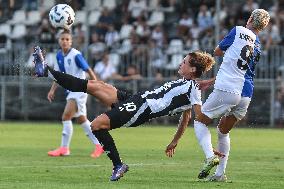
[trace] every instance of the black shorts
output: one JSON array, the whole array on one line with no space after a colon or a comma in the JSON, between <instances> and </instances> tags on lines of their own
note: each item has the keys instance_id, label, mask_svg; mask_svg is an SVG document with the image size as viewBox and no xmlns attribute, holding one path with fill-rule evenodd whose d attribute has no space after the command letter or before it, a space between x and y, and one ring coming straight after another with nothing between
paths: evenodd
<instances>
[{"instance_id":1,"label":"black shorts","mask_svg":"<svg viewBox=\"0 0 284 189\"><path fill-rule=\"evenodd\" d=\"M122 101L126 100L132 96L132 94L126 91L122 90L119 90L118 89L117 94L118 101Z\"/></svg>"},{"instance_id":2,"label":"black shorts","mask_svg":"<svg viewBox=\"0 0 284 189\"><path fill-rule=\"evenodd\" d=\"M124 101L131 97L132 95L132 94L126 91L122 90L117 90L117 96L118 102L117 103L113 103L111 106L111 108L114 108L119 102Z\"/></svg>"},{"instance_id":3,"label":"black shorts","mask_svg":"<svg viewBox=\"0 0 284 189\"><path fill-rule=\"evenodd\" d=\"M140 96L142 95L137 94L132 96L126 100L120 101L113 106L113 108L105 113L109 118L110 120L110 129L113 129L118 128L123 126L128 127L134 127L142 124L150 120L150 115L151 111L146 102L147 101Z\"/></svg>"}]
</instances>

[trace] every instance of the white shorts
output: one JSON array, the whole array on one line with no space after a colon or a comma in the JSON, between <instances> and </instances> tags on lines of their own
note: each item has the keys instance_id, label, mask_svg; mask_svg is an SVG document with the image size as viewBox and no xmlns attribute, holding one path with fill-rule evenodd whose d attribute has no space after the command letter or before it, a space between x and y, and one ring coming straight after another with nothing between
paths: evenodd
<instances>
[{"instance_id":1,"label":"white shorts","mask_svg":"<svg viewBox=\"0 0 284 189\"><path fill-rule=\"evenodd\" d=\"M214 89L212 93L209 96L204 104L203 104L201 109L202 113L212 119L222 117L220 116L227 115L233 115L239 120L240 120L245 116L246 112L251 100L251 98L247 97L241 97L241 95L236 94L223 91L216 89Z\"/></svg>"},{"instance_id":2,"label":"white shorts","mask_svg":"<svg viewBox=\"0 0 284 189\"><path fill-rule=\"evenodd\" d=\"M69 92L68 96L67 94L66 100L68 100L72 99L76 101L77 107L77 111L74 116L74 117L78 117L82 115L84 116L88 115L87 114L86 104L88 95L87 93L79 92Z\"/></svg>"}]
</instances>

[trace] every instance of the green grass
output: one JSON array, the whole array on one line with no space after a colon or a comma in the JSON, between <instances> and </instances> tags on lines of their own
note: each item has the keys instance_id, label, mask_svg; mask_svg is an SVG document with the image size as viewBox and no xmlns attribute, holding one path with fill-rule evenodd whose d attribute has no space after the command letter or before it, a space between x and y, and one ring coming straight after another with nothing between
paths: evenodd
<instances>
[{"instance_id":1,"label":"green grass","mask_svg":"<svg viewBox=\"0 0 284 189\"><path fill-rule=\"evenodd\" d=\"M234 129L231 133L231 154L227 170L227 175L231 183L210 183L197 181L197 176L202 164L204 157L198 145L191 127L187 130L182 139L173 158L167 158L164 154L164 150L175 131L175 127L142 127L127 129L118 129L111 132L117 143L122 159L130 165L130 170L119 182L108 182L112 166L106 155L96 160L89 157L92 147L79 125L75 126L71 148L72 154L68 157L52 158L47 156L47 151L59 145L60 141L61 125L52 123L16 123L0 122L0 188L26 188L33 189L46 188L59 189L98 188L102 189L111 188L134 189L138 188L161 189L170 188L223 188L256 188L261 189L284 188L284 130L256 129ZM214 145L216 142L216 134L215 129L211 129Z\"/></svg>"}]
</instances>

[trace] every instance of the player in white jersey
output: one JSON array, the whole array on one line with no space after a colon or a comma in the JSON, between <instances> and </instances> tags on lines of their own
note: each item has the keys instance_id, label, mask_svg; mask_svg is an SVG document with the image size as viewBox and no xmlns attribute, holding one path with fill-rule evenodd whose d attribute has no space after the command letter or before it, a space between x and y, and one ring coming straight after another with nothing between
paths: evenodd
<instances>
[{"instance_id":1,"label":"player in white jersey","mask_svg":"<svg viewBox=\"0 0 284 189\"><path fill-rule=\"evenodd\" d=\"M201 112L201 94L198 85L195 80L197 78L210 69L215 62L212 56L206 53L198 52L194 52L188 54L183 60L178 71L178 73L184 78L168 82L156 89L147 91L143 93L139 93L129 96L119 91L114 87L101 81L80 79L54 70L47 66L48 69L53 76L57 83L66 89L73 91L85 92L94 96L104 104L109 106L113 105L111 110L97 117L92 123L93 134L98 138L107 154L113 164L113 172L110 180L115 181L121 178L124 173L128 171L128 166L122 162L113 139L108 131L112 129L118 128L123 126L128 127L134 127L142 124L154 118L173 115L182 112L181 119L178 128L177 134L181 136L191 117L191 109L193 108L196 116ZM37 75L43 76L41 69L38 69ZM169 153L172 151L169 148Z\"/></svg>"},{"instance_id":2,"label":"player in white jersey","mask_svg":"<svg viewBox=\"0 0 284 189\"><path fill-rule=\"evenodd\" d=\"M209 180L215 181L217 180L222 181L226 181L225 170L229 154L230 145L229 132L236 123L245 116L253 93L253 84L254 68L260 56L260 44L257 35L261 31L267 26L270 18L268 12L262 9L255 9L252 13L247 22L246 27L238 26L234 27L230 32L219 44L214 51L215 56L222 56L225 51L222 63L216 77L213 91L202 106L201 113L194 122L195 133L199 143L205 153L206 159L204 166L198 176L201 179L206 178L213 167L219 164L219 159L214 155L211 140L211 134L207 127L211 123L213 119L223 116L217 128L218 138L218 150L226 156L222 159L215 173Z\"/></svg>"},{"instance_id":3,"label":"player in white jersey","mask_svg":"<svg viewBox=\"0 0 284 189\"><path fill-rule=\"evenodd\" d=\"M87 94L82 92L72 92L66 90L66 105L62 117L62 121L63 127L61 143L60 147L54 150L48 152L48 156L65 156L70 154L70 150L69 148L73 132L72 118L76 117L78 122L84 130L85 134L91 141L95 145L95 149L91 155L93 158L97 158L103 153L103 149L96 137L92 133L90 126L90 122L86 116L86 110ZM86 72L88 73L91 79L96 79L96 77L86 61L80 52L72 47L72 37L70 31L64 30L59 37L59 44L61 48L58 52L56 56L57 62L54 67L55 70L65 73L69 74L77 78L86 79ZM47 97L51 103L54 98L56 89L58 85L54 81L48 94Z\"/></svg>"}]
</instances>

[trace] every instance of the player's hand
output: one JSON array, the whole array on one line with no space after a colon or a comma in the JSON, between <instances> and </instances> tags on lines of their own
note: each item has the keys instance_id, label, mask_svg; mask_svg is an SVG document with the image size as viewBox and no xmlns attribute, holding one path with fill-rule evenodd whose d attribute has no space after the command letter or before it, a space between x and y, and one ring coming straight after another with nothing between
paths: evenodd
<instances>
[{"instance_id":1,"label":"player's hand","mask_svg":"<svg viewBox=\"0 0 284 189\"><path fill-rule=\"evenodd\" d=\"M50 91L49 90L47 97L47 100L48 98L49 102L52 102L53 101L55 96L54 92Z\"/></svg>"},{"instance_id":2,"label":"player's hand","mask_svg":"<svg viewBox=\"0 0 284 189\"><path fill-rule=\"evenodd\" d=\"M173 156L175 152L175 149L177 145L177 142L173 141L166 147L165 154L166 152L166 156L170 157L174 157Z\"/></svg>"},{"instance_id":3,"label":"player's hand","mask_svg":"<svg viewBox=\"0 0 284 189\"><path fill-rule=\"evenodd\" d=\"M225 156L226 155L214 149L213 150L214 154L220 157L220 158L224 158Z\"/></svg>"}]
</instances>

